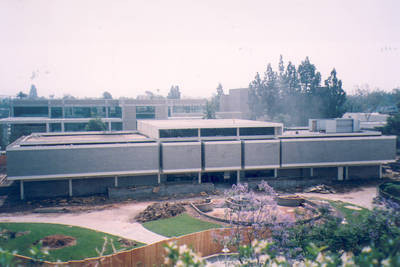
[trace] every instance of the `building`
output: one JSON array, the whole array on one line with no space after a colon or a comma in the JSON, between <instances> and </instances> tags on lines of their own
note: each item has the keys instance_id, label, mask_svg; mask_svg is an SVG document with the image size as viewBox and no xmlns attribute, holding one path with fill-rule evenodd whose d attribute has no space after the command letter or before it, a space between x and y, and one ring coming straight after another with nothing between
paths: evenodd
<instances>
[{"instance_id":1,"label":"building","mask_svg":"<svg viewBox=\"0 0 400 267\"><path fill-rule=\"evenodd\" d=\"M225 94L221 96L220 101L220 110L216 114L217 118L224 119L250 119L250 108L248 102L249 92L249 88L240 88L236 89L230 89L229 94L225 95Z\"/></svg>"},{"instance_id":2,"label":"building","mask_svg":"<svg viewBox=\"0 0 400 267\"><path fill-rule=\"evenodd\" d=\"M391 116L387 114L383 114L374 112L375 113L345 113L342 118L352 118L358 120L360 123L360 128L362 129L366 129L373 130L373 129L386 126L387 120L387 119Z\"/></svg>"},{"instance_id":3,"label":"building","mask_svg":"<svg viewBox=\"0 0 400 267\"><path fill-rule=\"evenodd\" d=\"M69 133L37 133L19 139L7 147L7 171L8 179L20 184L21 198L52 196L79 196L106 192L111 189L131 187L177 184L185 191L185 185L204 184L255 182L266 179L271 183L288 185L298 181L305 182L315 179L336 180L359 179L381 176L382 164L395 161L396 147L396 140L394 136L382 136L380 132L366 131L355 131L353 126L348 132L343 132L340 122L335 133L315 130L312 122L309 130L296 130L283 132L283 124L277 123L232 119L218 120L137 120L137 131L123 132ZM346 121L343 127L349 129ZM321 121L316 125L324 125Z\"/></svg>"},{"instance_id":4,"label":"building","mask_svg":"<svg viewBox=\"0 0 400 267\"><path fill-rule=\"evenodd\" d=\"M117 100L109 99L12 99L10 102L10 116L7 118L0 119L1 133L0 144L4 149L6 145L12 142L21 136L33 133L44 132L52 133L61 132L80 132L84 131L88 121L94 118L100 118L107 126L107 131L125 131L136 130L136 121L139 119L165 119L172 118L189 117L193 118L202 116L206 100L204 99L175 99L177 100L163 99L146 100L124 99Z\"/></svg>"}]
</instances>

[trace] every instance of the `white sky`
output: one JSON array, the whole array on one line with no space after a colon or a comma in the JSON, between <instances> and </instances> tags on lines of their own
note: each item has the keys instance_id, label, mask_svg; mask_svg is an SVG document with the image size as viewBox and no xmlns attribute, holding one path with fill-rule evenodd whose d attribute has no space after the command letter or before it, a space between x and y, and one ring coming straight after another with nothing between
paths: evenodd
<instances>
[{"instance_id":1,"label":"white sky","mask_svg":"<svg viewBox=\"0 0 400 267\"><path fill-rule=\"evenodd\" d=\"M207 97L214 93L220 81L225 89L247 87L256 72L264 72L269 61L276 69L280 54L297 65L308 55L322 75L324 80L335 66L346 91L351 92L357 84L369 84L371 88L389 90L400 86L400 1L340 0L333 1L313 0L279 0L274 1L260 0L196 0L141 1L105 0L64 0L0 0L0 95L15 95L21 90L28 93L31 82L36 85L40 96L71 94L80 97L99 97L106 89L115 97L125 96L134 97L146 90L155 91L159 89L160 94L166 95L172 85L179 85L183 95ZM36 72L36 77L31 81L32 72Z\"/></svg>"}]
</instances>

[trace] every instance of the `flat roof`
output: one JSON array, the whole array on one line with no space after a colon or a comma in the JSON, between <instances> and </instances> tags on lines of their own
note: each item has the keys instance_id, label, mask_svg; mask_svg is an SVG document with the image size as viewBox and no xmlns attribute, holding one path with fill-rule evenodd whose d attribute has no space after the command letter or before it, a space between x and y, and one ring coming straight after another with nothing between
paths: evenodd
<instances>
[{"instance_id":1,"label":"flat roof","mask_svg":"<svg viewBox=\"0 0 400 267\"><path fill-rule=\"evenodd\" d=\"M249 120L233 119L216 119L188 120L182 119L184 120L141 120L141 123L160 129L179 129L202 128L230 128L253 127L283 127L283 123L278 123L258 121Z\"/></svg>"},{"instance_id":2,"label":"flat roof","mask_svg":"<svg viewBox=\"0 0 400 267\"><path fill-rule=\"evenodd\" d=\"M291 129L289 130L285 130L282 135L279 136L279 138L293 138L314 137L346 137L367 136L382 136L381 132L377 131L367 131L365 130L357 132L337 133L312 132L308 130L301 129L295 130L297 129Z\"/></svg>"},{"instance_id":3,"label":"flat roof","mask_svg":"<svg viewBox=\"0 0 400 267\"><path fill-rule=\"evenodd\" d=\"M114 132L110 133L98 132L81 132L77 133L63 133L57 134L35 133L25 138L19 142L19 146L33 146L66 145L94 144L108 144L127 143L148 141L152 141L152 140L138 133L134 132Z\"/></svg>"}]
</instances>

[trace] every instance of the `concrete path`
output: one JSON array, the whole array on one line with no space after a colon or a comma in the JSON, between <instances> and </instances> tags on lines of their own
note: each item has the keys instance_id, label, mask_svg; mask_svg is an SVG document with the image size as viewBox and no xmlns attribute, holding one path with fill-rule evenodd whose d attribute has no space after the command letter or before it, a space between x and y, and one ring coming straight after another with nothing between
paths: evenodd
<instances>
[{"instance_id":1,"label":"concrete path","mask_svg":"<svg viewBox=\"0 0 400 267\"><path fill-rule=\"evenodd\" d=\"M365 186L367 187L362 187L355 190L351 192L343 193L329 194L309 193L305 193L297 194L306 197L314 197L330 199L330 200L347 202L353 204L370 209L374 208L373 207L373 200L377 195L377 191L376 186Z\"/></svg>"},{"instance_id":2,"label":"concrete path","mask_svg":"<svg viewBox=\"0 0 400 267\"><path fill-rule=\"evenodd\" d=\"M140 224L135 222L130 222L137 213L145 209L151 202L143 202L139 203L126 203L116 204L109 208L103 210L75 213L53 213L49 214L39 213L23 213L1 214L0 219L1 222L32 222L57 223L84 227L116 235L148 244L166 239L168 237L161 236L146 229Z\"/></svg>"}]
</instances>

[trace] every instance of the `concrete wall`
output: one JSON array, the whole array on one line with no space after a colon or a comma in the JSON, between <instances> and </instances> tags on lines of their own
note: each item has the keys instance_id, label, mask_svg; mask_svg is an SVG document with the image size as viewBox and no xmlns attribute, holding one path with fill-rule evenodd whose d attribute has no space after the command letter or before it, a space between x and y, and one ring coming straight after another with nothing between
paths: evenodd
<instances>
[{"instance_id":1,"label":"concrete wall","mask_svg":"<svg viewBox=\"0 0 400 267\"><path fill-rule=\"evenodd\" d=\"M217 141L215 142L203 142L204 148L204 169L207 171L219 170L240 169L241 167L241 141Z\"/></svg>"},{"instance_id":2,"label":"concrete wall","mask_svg":"<svg viewBox=\"0 0 400 267\"><path fill-rule=\"evenodd\" d=\"M162 164L163 172L167 173L170 172L182 172L197 171L201 171L201 142L175 142L171 143L162 143Z\"/></svg>"},{"instance_id":3,"label":"concrete wall","mask_svg":"<svg viewBox=\"0 0 400 267\"><path fill-rule=\"evenodd\" d=\"M99 194L99 193L103 194L107 193L107 188L110 187L114 186L114 178L110 177L111 178L99 178L77 179L73 179L72 182L72 190L73 196L85 196L95 194Z\"/></svg>"},{"instance_id":4,"label":"concrete wall","mask_svg":"<svg viewBox=\"0 0 400 267\"><path fill-rule=\"evenodd\" d=\"M136 106L130 105L126 105L122 106L122 116L123 126L123 130L127 131L128 130L136 130Z\"/></svg>"},{"instance_id":5,"label":"concrete wall","mask_svg":"<svg viewBox=\"0 0 400 267\"><path fill-rule=\"evenodd\" d=\"M275 168L279 167L280 151L280 144L279 140L250 140L248 141L244 141L244 165L245 169L264 169L269 167L271 168Z\"/></svg>"},{"instance_id":6,"label":"concrete wall","mask_svg":"<svg viewBox=\"0 0 400 267\"><path fill-rule=\"evenodd\" d=\"M142 175L140 176L130 176L118 177L118 187L122 187L139 186L148 186L157 185L158 183L158 176L156 175Z\"/></svg>"},{"instance_id":7,"label":"concrete wall","mask_svg":"<svg viewBox=\"0 0 400 267\"><path fill-rule=\"evenodd\" d=\"M134 173L158 173L159 165L158 147L157 143L138 143L140 144L111 145L69 146L52 148L48 147L44 149L36 148L15 149L7 151L8 163L8 173L9 179L18 178L27 179L36 177L37 178L50 178L45 175L58 175L66 177L120 175Z\"/></svg>"},{"instance_id":8,"label":"concrete wall","mask_svg":"<svg viewBox=\"0 0 400 267\"><path fill-rule=\"evenodd\" d=\"M390 136L379 136L375 137L354 137L332 138L320 138L298 139L282 139L282 161L281 163L283 167L308 166L328 166L330 165L371 163L375 161L394 160L396 151L395 138Z\"/></svg>"}]
</instances>

